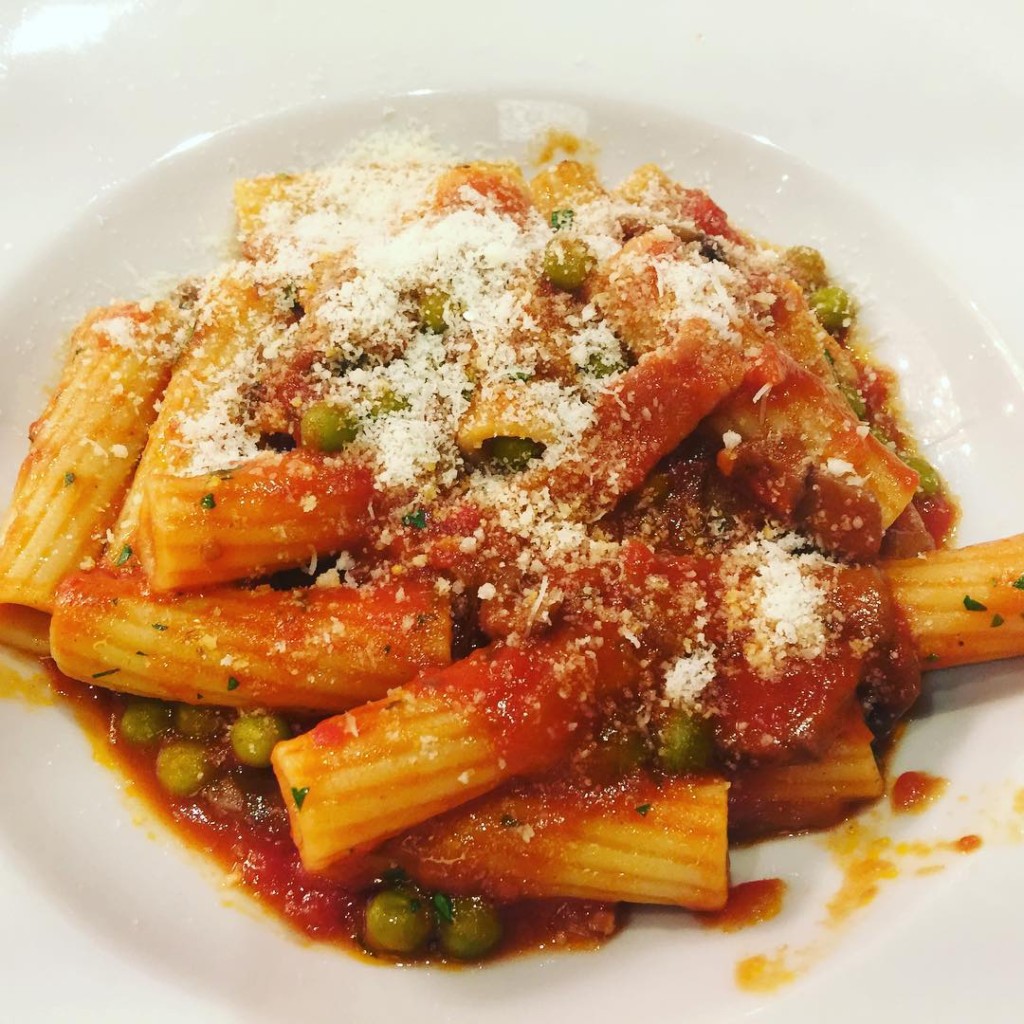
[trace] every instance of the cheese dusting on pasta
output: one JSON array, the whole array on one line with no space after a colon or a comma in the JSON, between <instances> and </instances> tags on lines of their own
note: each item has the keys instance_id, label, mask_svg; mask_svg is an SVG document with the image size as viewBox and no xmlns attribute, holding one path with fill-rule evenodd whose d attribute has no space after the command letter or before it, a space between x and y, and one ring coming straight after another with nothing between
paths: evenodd
<instances>
[{"instance_id":1,"label":"cheese dusting on pasta","mask_svg":"<svg viewBox=\"0 0 1024 1024\"><path fill-rule=\"evenodd\" d=\"M707 194L645 164L611 187L586 162L560 161L528 180L514 162L461 161L422 132L376 133L352 145L333 167L237 182L237 256L158 300L95 311L74 332L63 383L35 427L0 553L0 609L21 608L48 621L48 649L65 676L108 691L108 735L136 749L133 763L245 883L313 935L346 934L380 954L476 959L500 946L506 903L561 899L544 934L608 935L618 901L719 909L727 896L729 835L810 827L882 792L868 724L883 734L918 695L918 651L879 559L930 553L952 525L953 509L892 410L881 372L852 343L856 308L813 249L780 250L740 232ZM989 612L985 600L966 594L962 613Z\"/></svg>"}]
</instances>

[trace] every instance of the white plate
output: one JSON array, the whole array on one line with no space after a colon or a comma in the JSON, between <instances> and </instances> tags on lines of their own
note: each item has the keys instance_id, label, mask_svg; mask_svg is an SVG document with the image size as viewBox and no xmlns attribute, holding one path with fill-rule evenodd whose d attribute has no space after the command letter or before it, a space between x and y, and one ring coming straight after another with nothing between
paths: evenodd
<instances>
[{"instance_id":1,"label":"white plate","mask_svg":"<svg viewBox=\"0 0 1024 1024\"><path fill-rule=\"evenodd\" d=\"M599 140L610 174L646 159L671 160L681 177L705 182L738 222L778 242L814 241L864 298L889 360L905 366L911 410L965 505L964 542L1020 529L1023 487L1011 472L1024 438L1020 376L1004 350L1024 333L1017 292L1024 78L1015 61L1024 17L1014 4L972 4L972 26L959 26L954 3L928 6L928 17L781 3L722 13L679 5L642 12L612 2L559 12L539 2L492 9L487 32L472 4L402 5L358 16L321 4L254 17L252 5L226 4L179 19L153 5L113 3L8 5L0 32L0 320L7 370L0 385L0 482L9 487L57 337L90 304L210 262L229 223L229 183L236 174L290 167L329 156L355 131L413 111L456 144L491 142L515 152L523 118L545 119L537 101L556 100L555 116ZM897 821L893 834L948 839L970 830L986 835L986 847L931 878L902 878L835 934L818 923L839 878L818 840L789 841L741 853L733 863L739 878L780 872L793 884L783 915L768 925L732 936L699 931L679 915L648 914L599 954L530 958L482 970L381 972L328 950L304 948L268 920L225 906L211 874L160 835L154 840L64 716L1 703L0 879L6 899L0 937L6 1005L16 1018L95 1020L397 1019L401 1014L451 1021L667 1019L731 1020L757 1012L767 1021L891 1019L912 1008L928 1020L1015 1019L1022 883L1009 803L1024 779L1024 697L1016 664L936 679L930 716L913 726L897 766L931 769L952 779L951 794L924 818ZM777 950L810 948L817 961L793 983L768 996L739 991L731 975L740 956ZM379 98L429 86L457 92L386 102Z\"/></svg>"}]
</instances>

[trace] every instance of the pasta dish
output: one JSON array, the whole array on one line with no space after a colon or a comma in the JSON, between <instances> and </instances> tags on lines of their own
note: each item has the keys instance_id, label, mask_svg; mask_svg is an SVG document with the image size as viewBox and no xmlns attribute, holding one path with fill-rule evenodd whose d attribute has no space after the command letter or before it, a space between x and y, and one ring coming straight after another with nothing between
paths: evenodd
<instances>
[{"instance_id":1,"label":"pasta dish","mask_svg":"<svg viewBox=\"0 0 1024 1024\"><path fill-rule=\"evenodd\" d=\"M893 375L874 363L858 338L856 304L812 247L780 248L746 235L709 196L647 163L610 188L589 163L563 159L528 179L514 162L458 161L424 135L371 135L328 169L238 181L236 255L216 270L155 298L92 310L71 334L60 382L30 434L0 547L0 640L48 660L55 685L106 738L116 759L193 844L210 851L242 885L308 935L349 941L383 959L467 961L536 945L591 943L615 931L621 904L661 904L708 912L727 902L729 841L830 825L885 791L874 749L917 699L922 670L1024 653L1024 538L949 550L957 509L898 414Z\"/></svg>"}]
</instances>

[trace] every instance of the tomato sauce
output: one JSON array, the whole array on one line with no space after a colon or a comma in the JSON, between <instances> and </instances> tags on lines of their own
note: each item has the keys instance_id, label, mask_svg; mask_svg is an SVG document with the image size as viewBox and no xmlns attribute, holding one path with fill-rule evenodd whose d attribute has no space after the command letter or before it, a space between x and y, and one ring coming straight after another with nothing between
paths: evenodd
<instances>
[{"instance_id":1,"label":"tomato sauce","mask_svg":"<svg viewBox=\"0 0 1024 1024\"><path fill-rule=\"evenodd\" d=\"M942 489L937 494L926 496L919 495L915 499L914 504L928 532L938 547L945 546L952 538L959 516L959 510L954 500Z\"/></svg>"},{"instance_id":2,"label":"tomato sauce","mask_svg":"<svg viewBox=\"0 0 1024 1024\"><path fill-rule=\"evenodd\" d=\"M890 804L895 813L910 814L919 814L942 796L948 785L948 780L921 771L907 771L898 776L893 783L890 793Z\"/></svg>"},{"instance_id":3,"label":"tomato sauce","mask_svg":"<svg viewBox=\"0 0 1024 1024\"><path fill-rule=\"evenodd\" d=\"M697 919L702 926L729 932L745 929L772 920L781 912L787 885L781 878L768 878L743 883L730 887L727 904L721 911L698 914Z\"/></svg>"},{"instance_id":4,"label":"tomato sauce","mask_svg":"<svg viewBox=\"0 0 1024 1024\"><path fill-rule=\"evenodd\" d=\"M801 331L796 311L808 312L802 294L791 308L781 297L773 308L780 331L790 319L790 344L805 343L801 359L748 327L761 355L751 361L736 348L717 345L699 319L603 389L593 408L597 427L554 470L526 470L522 478L622 545L620 560L609 566L544 564L544 586L559 595L551 630L536 639L522 613L531 571L519 566L529 546L461 494L407 514L377 551L379 568L402 580L443 578L482 599L454 601L456 664L420 675L407 690L440 698L472 719L474 735L486 738L508 776L534 777L555 768L569 777L587 757L597 779L633 776L664 783L656 726L666 707L643 706L649 720L638 726L639 695L658 693L653 677L680 654L678 638L694 634L699 594L702 639L717 652L708 761L689 772L712 771L732 782L730 822L744 837L827 824L851 810L849 799L785 802L777 786L758 789L757 772L822 758L853 715L884 733L918 695L918 666L877 569L835 565L826 570L831 633L824 651L791 659L769 684L744 652L755 627L725 625L724 554L760 532L773 516L782 530L798 529L844 563L873 562L883 541L879 500L823 471L803 434L849 434L851 451L882 444L905 460L915 451L894 407L894 376L869 365L849 343L845 328L826 344L853 364L864 409L852 416L828 370L819 375L821 330ZM348 878L304 869L290 829L288 807L271 770L239 764L228 741L231 712L219 712L219 729L205 748L215 776L196 797L172 797L159 786L156 743L133 745L122 738L119 722L130 698L55 676L54 686L158 814L194 848L203 850L246 891L304 935L377 957L362 946L367 900L384 882L368 859ZM312 354L305 350L259 385L276 398L264 407L265 446L290 452L265 461L317 470L267 482L294 504L308 496L309 476L323 482L321 515L337 490L357 512L352 540L371 545L368 504L378 498L367 470L306 452L293 411L307 401ZM608 904L577 900L523 901L501 905L504 936L497 953L592 945L615 933L619 912ZM438 209L465 206L467 188L513 219L523 217L531 202L518 175L460 164L444 175L435 191ZM781 912L786 885L778 878L734 885L723 910L700 916L701 924L730 932L772 919ZM897 533L909 553L946 542L958 511L943 487L920 489ZM721 239L744 244L720 207L701 189L679 188L671 193L681 215L705 235L706 261L725 261ZM741 458L727 449L713 418L719 403L739 392L749 416L773 419L760 442L754 429ZM329 749L380 709L376 701L337 719L290 715L291 735L313 730L313 741ZM871 894L892 866L880 856L861 859L830 909L835 917ZM940 792L945 780L907 772L895 781L890 799L897 812L919 811ZM784 965L755 957L744 970L748 985L762 988L789 974ZM546 283L533 299L563 314L574 302ZM914 488L915 470L892 458L903 486ZM195 501L189 515L203 523L211 506ZM615 466L614 479L595 479L594 466ZM550 136L547 149L573 147L572 139ZM980 839L964 835L956 847L968 853ZM288 319L306 315L294 294ZM516 643L485 647L517 632ZM645 816L653 803L644 799L634 809ZM590 647L584 654L572 644L585 636ZM641 620L640 638L624 627Z\"/></svg>"},{"instance_id":5,"label":"tomato sauce","mask_svg":"<svg viewBox=\"0 0 1024 1024\"><path fill-rule=\"evenodd\" d=\"M67 703L112 768L132 779L136 792L153 812L189 846L213 860L241 889L307 939L331 943L369 961L393 963L397 958L366 949L361 939L366 901L374 887L354 891L342 880L304 870L289 831L287 814L278 786L269 769L252 769L232 763L228 754L222 753L219 779L202 797L172 798L159 786L155 771L156 746L139 748L120 739L117 723L127 700L118 694L64 678L49 664L51 686L59 698ZM551 899L522 901L502 907L503 939L495 955L508 956L540 950L593 948L617 932L622 919L614 906L592 901ZM447 963L442 957L417 956L416 963ZM292 724L297 732L311 725L309 719L295 718Z\"/></svg>"},{"instance_id":6,"label":"tomato sauce","mask_svg":"<svg viewBox=\"0 0 1024 1024\"><path fill-rule=\"evenodd\" d=\"M563 591L565 627L499 653L474 649L487 641L479 626L496 624L460 607L460 663L420 677L414 688L448 695L455 706L471 693L472 708L511 770L524 775L547 769L570 750L588 746L598 766L603 742L593 727L616 721L614 693L631 692L641 664L665 658L688 610L678 597L694 585L707 595L708 637L719 645L731 687L722 693L715 768L731 777L737 759L759 762L822 754L854 701L865 667L850 641L869 638L887 663L904 639L885 600L883 583L874 569L848 571L831 596L844 625L831 655L782 674L765 705L766 687L743 667L742 652L730 648L714 619L721 598L717 554L697 525L706 522L711 509L730 516L734 524L758 524L762 517L754 501L713 475L707 447L699 438L663 461L652 477L656 485L645 499L632 500L607 519L607 530L625 542L618 575L552 573L552 578ZM156 746L134 747L119 736L118 722L128 698L55 676L55 685L152 807L189 845L206 853L247 892L306 937L338 944L361 955L389 962L395 959L366 951L361 941L366 903L381 882L355 889L353 880L305 871L291 836L283 798L270 770L243 767L234 759L226 739L229 713L225 712L220 734L210 747L218 778L197 797L175 798L161 790L155 771ZM609 904L571 900L529 901L501 905L504 934L498 956L532 950L592 946L614 933L621 919ZM480 523L479 511L462 504L399 537L394 552L403 567L417 551L426 551L429 563L472 585L479 583L480 563L465 556L454 539L472 534ZM776 878L734 886L725 910L701 918L704 924L731 931L771 919L780 912L786 885ZM574 683L565 688L566 637L572 638L574 617L595 625L583 595L597 587L616 625ZM741 797L744 834L755 835L792 827L792 811ZM486 578L511 592L520 588L511 537L494 538L501 557ZM618 633L618 611L645 607L648 633L637 650ZM328 745L339 738L338 722L298 715L288 720L294 734L313 728ZM829 804L822 819L801 820L796 827L816 827L839 817L850 808ZM916 666L908 665L899 710L916 694ZM750 735L773 736L773 746L744 746L743 733L752 724ZM646 748L614 770L633 770L653 753ZM876 686L872 700L877 709L890 697ZM627 727L621 736L631 748L634 737ZM415 961L436 960L432 949Z\"/></svg>"},{"instance_id":7,"label":"tomato sauce","mask_svg":"<svg viewBox=\"0 0 1024 1024\"><path fill-rule=\"evenodd\" d=\"M975 834L967 834L954 841L953 845L954 849L958 852L967 854L975 852L982 847L983 841L981 837Z\"/></svg>"},{"instance_id":8,"label":"tomato sauce","mask_svg":"<svg viewBox=\"0 0 1024 1024\"><path fill-rule=\"evenodd\" d=\"M737 986L746 991L760 993L772 992L794 980L798 973L790 966L787 956L787 951L784 949L771 956L760 954L743 959L736 965L735 976Z\"/></svg>"}]
</instances>

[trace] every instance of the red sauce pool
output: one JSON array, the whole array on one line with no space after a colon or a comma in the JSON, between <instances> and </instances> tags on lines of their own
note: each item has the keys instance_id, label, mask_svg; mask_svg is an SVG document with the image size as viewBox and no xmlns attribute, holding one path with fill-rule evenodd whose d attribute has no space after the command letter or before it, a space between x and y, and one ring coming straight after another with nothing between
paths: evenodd
<instances>
[{"instance_id":1,"label":"red sauce pool","mask_svg":"<svg viewBox=\"0 0 1024 1024\"><path fill-rule=\"evenodd\" d=\"M53 689L71 708L93 742L97 758L132 780L135 792L186 845L215 861L242 889L304 937L333 944L365 959L385 964L394 963L396 958L368 951L360 941L365 904L370 891L353 892L337 880L305 871L290 835L287 818L276 783L269 769L237 769L223 764L221 778L230 781L233 793L245 799L238 808L200 798L171 798L160 787L155 775L155 756L158 746L138 747L120 740L116 726L126 699L117 694L66 679L49 664ZM620 929L618 908L604 903L569 899L524 901L502 906L503 940L488 960L539 950L594 948ZM429 952L415 958L414 963L446 963L439 955Z\"/></svg>"}]
</instances>

